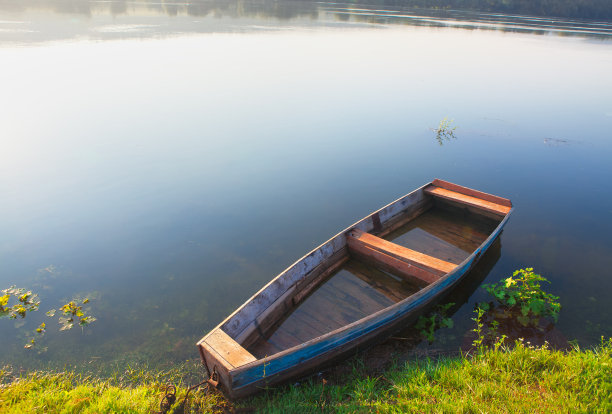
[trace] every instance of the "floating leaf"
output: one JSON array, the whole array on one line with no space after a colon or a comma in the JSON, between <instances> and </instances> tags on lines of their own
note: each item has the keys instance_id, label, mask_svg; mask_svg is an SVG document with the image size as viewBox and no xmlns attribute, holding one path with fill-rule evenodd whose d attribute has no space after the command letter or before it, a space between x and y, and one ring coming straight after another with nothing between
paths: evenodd
<instances>
[{"instance_id":1,"label":"floating leaf","mask_svg":"<svg viewBox=\"0 0 612 414\"><path fill-rule=\"evenodd\" d=\"M18 304L13 307L13 315L12 313L11 317L15 318L18 316L22 317L23 319L26 315L26 309L23 305L19 304Z\"/></svg>"},{"instance_id":2,"label":"floating leaf","mask_svg":"<svg viewBox=\"0 0 612 414\"><path fill-rule=\"evenodd\" d=\"M48 311L47 310L46 315L49 317L54 317L56 312L56 309L52 309Z\"/></svg>"},{"instance_id":3,"label":"floating leaf","mask_svg":"<svg viewBox=\"0 0 612 414\"><path fill-rule=\"evenodd\" d=\"M0 296L0 307L2 307L8 304L9 298L10 300L10 296L9 294L5 294L7 295Z\"/></svg>"},{"instance_id":4,"label":"floating leaf","mask_svg":"<svg viewBox=\"0 0 612 414\"><path fill-rule=\"evenodd\" d=\"M79 325L84 326L88 325L96 321L97 320L95 317L91 316L86 316L82 318L81 318L79 322Z\"/></svg>"},{"instance_id":5,"label":"floating leaf","mask_svg":"<svg viewBox=\"0 0 612 414\"><path fill-rule=\"evenodd\" d=\"M68 330L72 328L74 324L74 322L73 318L60 317L59 320L60 325L63 325L60 327L60 331Z\"/></svg>"},{"instance_id":6,"label":"floating leaf","mask_svg":"<svg viewBox=\"0 0 612 414\"><path fill-rule=\"evenodd\" d=\"M442 326L440 327L453 328L454 324L453 320L449 318L446 318L442 320L440 324Z\"/></svg>"},{"instance_id":7,"label":"floating leaf","mask_svg":"<svg viewBox=\"0 0 612 414\"><path fill-rule=\"evenodd\" d=\"M67 330L72 329L73 325L74 324L65 324L60 327L60 331L64 331Z\"/></svg>"}]
</instances>

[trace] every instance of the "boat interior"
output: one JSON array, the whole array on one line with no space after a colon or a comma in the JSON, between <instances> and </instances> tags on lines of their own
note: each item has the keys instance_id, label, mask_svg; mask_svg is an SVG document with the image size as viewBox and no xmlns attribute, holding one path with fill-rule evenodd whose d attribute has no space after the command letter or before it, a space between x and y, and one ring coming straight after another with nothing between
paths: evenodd
<instances>
[{"instance_id":1,"label":"boat interior","mask_svg":"<svg viewBox=\"0 0 612 414\"><path fill-rule=\"evenodd\" d=\"M373 213L373 230L368 232L355 228L346 233L346 245L314 270L257 317L251 328L232 338L220 329L205 341L218 349L232 345L232 358L238 358L233 365L237 366L272 355L318 337L361 319L407 298L450 272L472 254L491 234L512 208L508 200L436 180L423 189L421 200L382 223Z\"/></svg>"}]
</instances>

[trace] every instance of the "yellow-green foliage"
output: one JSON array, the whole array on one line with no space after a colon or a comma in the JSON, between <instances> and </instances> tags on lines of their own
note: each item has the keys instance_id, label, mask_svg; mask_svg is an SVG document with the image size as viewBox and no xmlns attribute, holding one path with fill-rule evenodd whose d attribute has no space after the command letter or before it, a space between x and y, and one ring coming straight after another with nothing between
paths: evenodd
<instances>
[{"instance_id":1,"label":"yellow-green foliage","mask_svg":"<svg viewBox=\"0 0 612 414\"><path fill-rule=\"evenodd\" d=\"M49 374L33 373L18 379L3 388L0 394L0 411L10 413L38 413L42 412L63 413L85 413L122 412L141 413L150 412L154 406L159 390L151 386L143 386L126 389L122 389L116 386L111 386L101 381L87 381L78 385L73 382L74 378L71 374Z\"/></svg>"},{"instance_id":2,"label":"yellow-green foliage","mask_svg":"<svg viewBox=\"0 0 612 414\"><path fill-rule=\"evenodd\" d=\"M24 377L16 379L0 388L0 412L5 413L148 413L158 411L161 398L164 394L165 385L158 383L152 383L135 386L122 386L112 385L107 381L89 378L83 379L73 373L59 373L55 374L41 373L31 373ZM218 394L204 395L204 393L192 392L190 396L191 406L196 412L214 412L220 409L221 398ZM186 388L179 388L177 396L180 402L186 393Z\"/></svg>"},{"instance_id":3,"label":"yellow-green foliage","mask_svg":"<svg viewBox=\"0 0 612 414\"><path fill-rule=\"evenodd\" d=\"M247 408L258 412L297 413L344 412L348 413L383 412L397 413L410 412L483 412L492 413L572 412L605 413L612 412L612 338L595 349L583 351L577 348L569 352L555 351L545 348L537 348L518 342L512 350L505 348L486 350L472 357L448 358L438 360L410 361L394 368L377 377L368 377L356 369L352 377L337 386L318 379L298 386L288 386L275 391L269 391L249 400L237 402L233 408ZM158 381L144 381L139 385L133 381L134 373L130 372L124 385L69 373L50 374L34 373L7 381L8 374L0 370L0 378L4 383L0 388L0 413L150 413L157 410L165 387ZM232 408L220 395L194 392L191 406L192 412L208 413ZM186 387L179 386L177 392L179 402L185 394ZM156 378L142 373L138 377Z\"/></svg>"}]
</instances>

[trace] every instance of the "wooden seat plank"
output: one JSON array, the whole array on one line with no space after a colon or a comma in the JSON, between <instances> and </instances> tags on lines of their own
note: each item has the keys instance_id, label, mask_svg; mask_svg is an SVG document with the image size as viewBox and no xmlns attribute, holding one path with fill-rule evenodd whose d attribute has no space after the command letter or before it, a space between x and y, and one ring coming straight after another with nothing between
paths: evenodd
<instances>
[{"instance_id":1,"label":"wooden seat plank","mask_svg":"<svg viewBox=\"0 0 612 414\"><path fill-rule=\"evenodd\" d=\"M495 203L504 206L512 207L512 202L508 199L497 196L470 188L458 185L453 183L438 179L434 179L432 183L434 186L443 188L452 191Z\"/></svg>"},{"instance_id":2,"label":"wooden seat plank","mask_svg":"<svg viewBox=\"0 0 612 414\"><path fill-rule=\"evenodd\" d=\"M439 279L440 276L384 253L353 239L349 239L349 244L352 254L355 254L361 260L379 267L384 270L402 277L420 286L432 283Z\"/></svg>"},{"instance_id":3,"label":"wooden seat plank","mask_svg":"<svg viewBox=\"0 0 612 414\"><path fill-rule=\"evenodd\" d=\"M482 199L450 190L443 188L431 185L423 189L427 194L449 200L457 202L474 207L502 216L507 215L511 209L511 206L506 206Z\"/></svg>"},{"instance_id":4,"label":"wooden seat plank","mask_svg":"<svg viewBox=\"0 0 612 414\"><path fill-rule=\"evenodd\" d=\"M211 347L226 361L233 367L238 367L257 360L255 357L223 331L223 330L219 328L214 331L206 338L205 342Z\"/></svg>"},{"instance_id":5,"label":"wooden seat plank","mask_svg":"<svg viewBox=\"0 0 612 414\"><path fill-rule=\"evenodd\" d=\"M353 248L360 244L371 249L376 250L380 252L440 276L448 273L454 269L457 265L411 249L393 243L357 229L353 229L350 233L348 237L349 248Z\"/></svg>"}]
</instances>

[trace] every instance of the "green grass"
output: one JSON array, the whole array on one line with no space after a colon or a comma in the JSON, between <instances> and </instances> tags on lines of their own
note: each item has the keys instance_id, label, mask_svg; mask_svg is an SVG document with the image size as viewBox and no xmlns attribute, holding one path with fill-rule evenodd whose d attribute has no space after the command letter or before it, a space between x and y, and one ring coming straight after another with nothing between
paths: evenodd
<instances>
[{"instance_id":1,"label":"green grass","mask_svg":"<svg viewBox=\"0 0 612 414\"><path fill-rule=\"evenodd\" d=\"M391 368L378 376L367 376L358 368L341 383L332 384L321 379L312 379L298 386L289 386L266 392L248 400L239 401L233 405L216 393L195 392L192 402L193 412L211 412L238 409L275 413L366 412L388 412L392 413L415 412L509 412L600 412L612 412L612 339L591 350L574 349L568 352L532 347L519 342L512 350L505 348L485 351L480 355L432 360L409 361ZM31 373L15 378L7 370L1 371L3 383L0 393L0 412L7 413L51 412L66 413L97 413L112 412L149 413L158 409L164 386L159 380L164 376L139 374L134 381L134 374L105 380L68 373ZM186 390L185 385L179 385L179 400Z\"/></svg>"}]
</instances>

